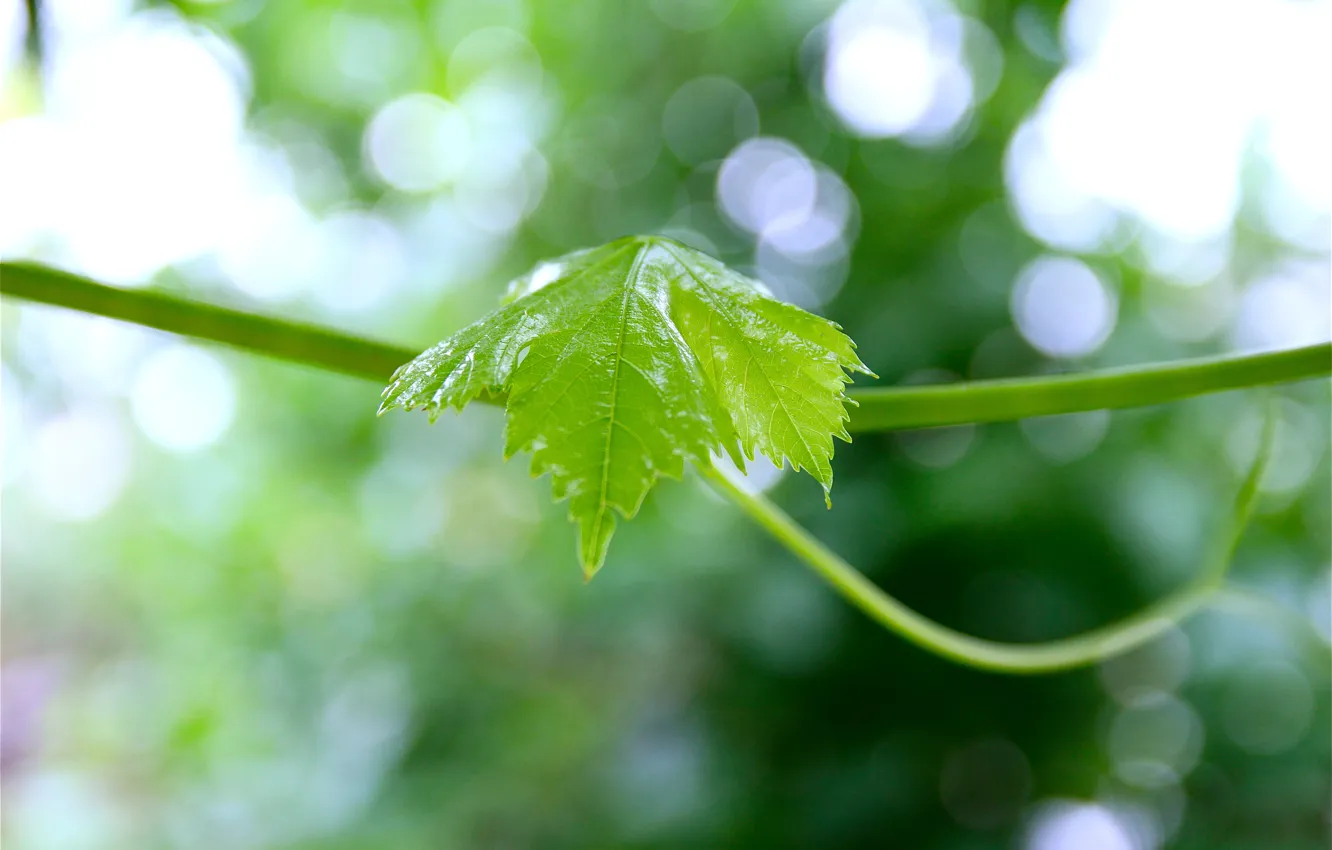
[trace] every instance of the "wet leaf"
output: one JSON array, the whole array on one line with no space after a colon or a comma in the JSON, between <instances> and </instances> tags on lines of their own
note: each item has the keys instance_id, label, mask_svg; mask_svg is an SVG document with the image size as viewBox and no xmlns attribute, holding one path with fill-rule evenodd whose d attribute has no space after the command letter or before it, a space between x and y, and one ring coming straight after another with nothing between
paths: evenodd
<instances>
[{"instance_id":1,"label":"wet leaf","mask_svg":"<svg viewBox=\"0 0 1332 850\"><path fill-rule=\"evenodd\" d=\"M381 410L425 408L433 418L446 407L459 408L483 394L507 397L506 456L531 451L533 475L551 475L555 499L570 500L570 516L580 529L579 557L588 578L602 566L618 515L631 519L660 476L681 477L685 462L708 463L711 452L728 452L741 466L757 452L810 474L829 492L832 484L833 436L848 441L845 387L854 371L870 374L855 354L853 342L834 323L773 299L759 284L732 271L711 257L663 237L630 237L543 264L513 283L501 307L400 367L385 391Z\"/></svg>"}]
</instances>

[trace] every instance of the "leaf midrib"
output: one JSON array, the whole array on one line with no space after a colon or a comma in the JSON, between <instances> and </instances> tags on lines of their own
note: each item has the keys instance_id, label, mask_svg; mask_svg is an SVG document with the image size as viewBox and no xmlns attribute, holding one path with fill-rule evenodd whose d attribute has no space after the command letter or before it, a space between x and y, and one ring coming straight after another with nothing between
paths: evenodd
<instances>
[{"instance_id":1,"label":"leaf midrib","mask_svg":"<svg viewBox=\"0 0 1332 850\"><path fill-rule=\"evenodd\" d=\"M613 252L601 260L582 269L567 279L522 297L525 298L536 298L556 285L566 286L579 279L590 271L605 266L625 252L629 246ZM583 334L596 318L597 314L593 310L579 327L577 331L569 335L569 339L555 359L562 360L575 345L579 343ZM559 395L547 402L541 413L542 418L548 416L553 408L573 387L585 372L590 370L591 364L587 368L572 380ZM527 344L535 343L535 338Z\"/></svg>"},{"instance_id":2,"label":"leaf midrib","mask_svg":"<svg viewBox=\"0 0 1332 850\"><path fill-rule=\"evenodd\" d=\"M608 505L607 499L610 479L610 464L616 426L620 372L623 360L623 348L627 324L628 306L642 263L650 244L645 242L640 246L623 285L624 293L620 311L620 324L615 355L610 396L607 435L601 468L601 482L597 512L593 527L592 544L596 546L600 539L603 522ZM590 553L584 553L584 568Z\"/></svg>"}]
</instances>

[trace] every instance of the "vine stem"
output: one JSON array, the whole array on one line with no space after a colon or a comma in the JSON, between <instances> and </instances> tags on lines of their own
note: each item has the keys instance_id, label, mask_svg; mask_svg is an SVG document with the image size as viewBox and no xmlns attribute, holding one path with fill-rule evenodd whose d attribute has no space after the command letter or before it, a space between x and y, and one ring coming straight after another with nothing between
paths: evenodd
<instances>
[{"instance_id":1,"label":"vine stem","mask_svg":"<svg viewBox=\"0 0 1332 850\"><path fill-rule=\"evenodd\" d=\"M1074 412L1157 404L1215 392L1308 379L1332 374L1332 342L1294 349L1062 375L929 386L851 389L848 430L862 432L1008 420ZM69 273L27 263L0 263L0 293L11 297L73 309L201 339L227 344L257 353L385 383L397 367L413 358L419 351L358 338L329 329L271 318L194 301L158 291L118 289ZM503 404L501 395L477 400Z\"/></svg>"},{"instance_id":2,"label":"vine stem","mask_svg":"<svg viewBox=\"0 0 1332 850\"><path fill-rule=\"evenodd\" d=\"M1274 415L1269 413L1260 450L1238 493L1230 525L1204 571L1191 583L1139 613L1112 625L1074 637L1040 644L1009 644L976 638L931 621L885 593L762 496L752 494L709 465L701 471L713 485L853 603L883 625L923 648L972 667L1012 673L1043 673L1085 665L1146 643L1208 603L1240 598L1220 590L1234 550L1251 513L1271 446ZM1332 342L1297 349L1065 375L932 386L851 390L851 431L889 430L1017 419L1065 413L1155 404L1216 392L1332 375ZM415 357L415 350L362 339L330 329L251 314L152 290L126 290L101 284L80 276L33 264L0 262L0 294L107 317L375 381L386 382L397 367ZM502 404L503 396L477 399Z\"/></svg>"},{"instance_id":3,"label":"vine stem","mask_svg":"<svg viewBox=\"0 0 1332 850\"><path fill-rule=\"evenodd\" d=\"M1276 384L1332 373L1332 343L1256 354L1209 357L1159 364L1026 378L988 380L953 384L862 389L849 394L860 407L853 409L848 429L853 432L877 431L1020 419L1075 412L1145 406L1239 388Z\"/></svg>"},{"instance_id":4,"label":"vine stem","mask_svg":"<svg viewBox=\"0 0 1332 850\"><path fill-rule=\"evenodd\" d=\"M1272 446L1277 414L1269 409L1258 453L1239 489L1227 526L1196 579L1141 611L1118 622L1068 638L1033 644L1004 643L974 637L930 620L883 591L762 495L752 493L711 465L701 467L702 475L722 494L846 598L880 624L921 648L970 667L1006 673L1031 674L1054 672L1089 665L1146 644L1208 604L1221 589L1235 550L1252 513Z\"/></svg>"},{"instance_id":5,"label":"vine stem","mask_svg":"<svg viewBox=\"0 0 1332 850\"><path fill-rule=\"evenodd\" d=\"M264 355L366 379L386 382L393 371L419 353L413 350L362 339L330 329L252 314L183 298L162 291L117 289L70 273L31 264L0 262L0 293L18 299L76 310L208 341L218 342Z\"/></svg>"}]
</instances>

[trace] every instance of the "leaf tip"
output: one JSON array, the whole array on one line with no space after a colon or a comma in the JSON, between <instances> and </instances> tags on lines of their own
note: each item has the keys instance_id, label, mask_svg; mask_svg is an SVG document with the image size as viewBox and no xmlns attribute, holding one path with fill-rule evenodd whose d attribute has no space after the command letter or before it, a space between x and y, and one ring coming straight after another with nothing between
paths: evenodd
<instances>
[{"instance_id":1,"label":"leaf tip","mask_svg":"<svg viewBox=\"0 0 1332 850\"><path fill-rule=\"evenodd\" d=\"M581 516L571 513L571 517L579 523L580 529L578 552L585 583L590 581L602 567L607 557L610 541L615 529L615 519L609 512L603 509L593 517Z\"/></svg>"},{"instance_id":2,"label":"leaf tip","mask_svg":"<svg viewBox=\"0 0 1332 850\"><path fill-rule=\"evenodd\" d=\"M859 373L876 380L881 378L861 361L856 357L856 361L849 370L852 374Z\"/></svg>"},{"instance_id":3,"label":"leaf tip","mask_svg":"<svg viewBox=\"0 0 1332 850\"><path fill-rule=\"evenodd\" d=\"M605 560L607 547L603 544L599 550L585 550L579 551L584 584L588 584L600 570ZM604 541L607 545L609 540Z\"/></svg>"},{"instance_id":4,"label":"leaf tip","mask_svg":"<svg viewBox=\"0 0 1332 850\"><path fill-rule=\"evenodd\" d=\"M382 400L377 409L376 416L382 416L389 411L403 406L401 393L392 392L397 388L393 385L389 385L380 396Z\"/></svg>"}]
</instances>

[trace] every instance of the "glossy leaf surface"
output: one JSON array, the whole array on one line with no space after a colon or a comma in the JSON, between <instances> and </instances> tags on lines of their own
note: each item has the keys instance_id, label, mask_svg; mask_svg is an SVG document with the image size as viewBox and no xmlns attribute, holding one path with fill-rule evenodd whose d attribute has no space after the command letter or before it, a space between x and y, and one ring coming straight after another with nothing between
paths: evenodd
<instances>
[{"instance_id":1,"label":"glossy leaf surface","mask_svg":"<svg viewBox=\"0 0 1332 850\"><path fill-rule=\"evenodd\" d=\"M852 372L870 373L855 354L853 342L834 323L771 298L758 283L733 272L711 257L663 237L630 237L543 264L512 284L503 306L430 349L397 371L385 392L381 410L425 408L433 418L446 407L460 408L483 393L507 396L506 456L531 451L533 475L550 474L555 498L570 500L570 516L580 527L579 557L589 578L603 564L617 514L631 519L660 475L680 478L686 460L707 464L710 453L727 451L741 466L757 452L811 474L829 492L832 482L833 436L848 441L845 387Z\"/></svg>"}]
</instances>

